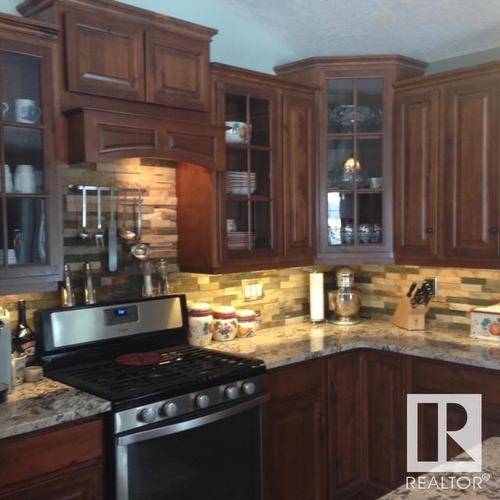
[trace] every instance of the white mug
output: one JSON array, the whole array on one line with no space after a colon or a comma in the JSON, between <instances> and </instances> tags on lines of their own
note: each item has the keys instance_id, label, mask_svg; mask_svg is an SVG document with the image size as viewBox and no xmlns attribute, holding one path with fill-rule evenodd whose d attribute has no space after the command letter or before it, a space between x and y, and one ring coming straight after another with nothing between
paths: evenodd
<instances>
[{"instance_id":1,"label":"white mug","mask_svg":"<svg viewBox=\"0 0 500 500\"><path fill-rule=\"evenodd\" d=\"M10 193L14 191L13 178L11 170L9 165L5 163L4 167L5 179L5 192Z\"/></svg>"},{"instance_id":2,"label":"white mug","mask_svg":"<svg viewBox=\"0 0 500 500\"><path fill-rule=\"evenodd\" d=\"M36 186L34 166L30 165L21 164L16 167L14 178L14 185L16 192L25 193L32 193L36 192Z\"/></svg>"},{"instance_id":3,"label":"white mug","mask_svg":"<svg viewBox=\"0 0 500 500\"><path fill-rule=\"evenodd\" d=\"M3 102L1 103L2 109L2 118L5 118L5 116L9 110L10 109L9 105L5 102Z\"/></svg>"},{"instance_id":4,"label":"white mug","mask_svg":"<svg viewBox=\"0 0 500 500\"><path fill-rule=\"evenodd\" d=\"M37 106L35 101L30 99L15 99L15 117L17 122L28 123L37 123L41 115L41 109Z\"/></svg>"}]
</instances>

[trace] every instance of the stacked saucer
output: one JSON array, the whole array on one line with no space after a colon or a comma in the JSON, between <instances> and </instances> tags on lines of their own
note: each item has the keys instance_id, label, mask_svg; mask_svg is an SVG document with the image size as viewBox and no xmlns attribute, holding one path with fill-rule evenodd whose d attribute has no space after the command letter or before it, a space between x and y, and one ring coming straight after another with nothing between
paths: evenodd
<instances>
[{"instance_id":1,"label":"stacked saucer","mask_svg":"<svg viewBox=\"0 0 500 500\"><path fill-rule=\"evenodd\" d=\"M253 248L254 244L255 237L255 233L251 233L240 231L234 232L229 232L227 236L228 240L228 249L233 250L237 250Z\"/></svg>"}]
</instances>

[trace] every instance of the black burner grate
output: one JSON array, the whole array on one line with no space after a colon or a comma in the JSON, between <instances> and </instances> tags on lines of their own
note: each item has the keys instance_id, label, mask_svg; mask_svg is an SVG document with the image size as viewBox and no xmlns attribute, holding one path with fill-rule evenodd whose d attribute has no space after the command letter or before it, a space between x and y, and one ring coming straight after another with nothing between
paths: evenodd
<instances>
[{"instance_id":1,"label":"black burner grate","mask_svg":"<svg viewBox=\"0 0 500 500\"><path fill-rule=\"evenodd\" d=\"M112 401L121 401L158 393L172 395L197 389L204 386L215 385L245 375L252 370L263 369L263 363L258 360L234 356L226 353L188 346L183 346L176 348L161 351L161 362L157 365L141 366L125 366L112 361L99 362L62 370L50 375L65 383L72 385Z\"/></svg>"}]
</instances>

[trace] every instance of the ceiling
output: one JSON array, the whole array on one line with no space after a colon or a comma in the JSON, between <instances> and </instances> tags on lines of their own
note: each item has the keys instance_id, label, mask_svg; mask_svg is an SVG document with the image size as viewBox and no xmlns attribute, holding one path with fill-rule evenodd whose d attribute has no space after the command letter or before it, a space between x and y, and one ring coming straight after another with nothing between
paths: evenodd
<instances>
[{"instance_id":1,"label":"ceiling","mask_svg":"<svg viewBox=\"0 0 500 500\"><path fill-rule=\"evenodd\" d=\"M233 0L220 0L220 4L239 12L243 23L258 24L262 27L272 31L274 36L286 44L296 59L320 55L340 55L397 53L431 62L489 49L500 46L500 0L253 0L249 1Z\"/></svg>"}]
</instances>

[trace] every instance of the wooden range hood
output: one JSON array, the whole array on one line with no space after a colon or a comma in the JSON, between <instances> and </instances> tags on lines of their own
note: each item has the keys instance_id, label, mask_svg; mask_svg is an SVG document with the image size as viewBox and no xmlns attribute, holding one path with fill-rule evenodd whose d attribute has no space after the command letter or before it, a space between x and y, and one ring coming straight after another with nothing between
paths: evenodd
<instances>
[{"instance_id":1,"label":"wooden range hood","mask_svg":"<svg viewBox=\"0 0 500 500\"><path fill-rule=\"evenodd\" d=\"M208 124L166 120L150 116L85 108L64 111L68 121L68 159L70 164L103 162L118 159L137 157L157 158L197 164L215 170L224 169L225 137L224 127L218 127Z\"/></svg>"}]
</instances>

